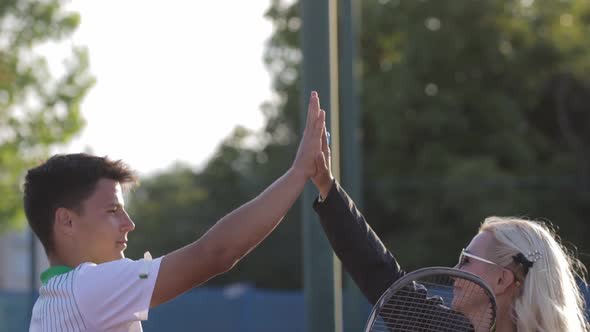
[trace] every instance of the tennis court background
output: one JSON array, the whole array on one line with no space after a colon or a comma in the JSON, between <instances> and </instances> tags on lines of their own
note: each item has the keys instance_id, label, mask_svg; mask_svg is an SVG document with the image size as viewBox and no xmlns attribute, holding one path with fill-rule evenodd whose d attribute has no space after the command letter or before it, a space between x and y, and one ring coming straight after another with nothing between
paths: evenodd
<instances>
[{"instance_id":1,"label":"tennis court background","mask_svg":"<svg viewBox=\"0 0 590 332\"><path fill-rule=\"evenodd\" d=\"M144 332L169 331L184 331L189 330L215 332L273 332L277 331L292 332L298 332L305 331L305 307L303 291L273 291L258 289L245 285L234 285L222 288L208 287L197 288L186 293L178 298L150 311L149 320L143 323ZM13 332L28 331L30 304L30 293L22 291L17 291L0 290L0 332ZM585 289L586 304L590 301L590 290ZM369 316L370 308L367 304L365 317ZM586 312L590 317L590 309Z\"/></svg>"},{"instance_id":2,"label":"tennis court background","mask_svg":"<svg viewBox=\"0 0 590 332\"><path fill-rule=\"evenodd\" d=\"M256 289L245 285L234 285L222 288L205 287L194 289L173 300L150 311L148 321L143 323L144 332L169 331L184 331L191 330L221 332L237 331L250 332L283 331L288 332L305 331L303 291L272 291ZM28 331L31 295L24 291L18 291L0 290L0 332L13 332ZM367 305L367 316L370 309Z\"/></svg>"}]
</instances>

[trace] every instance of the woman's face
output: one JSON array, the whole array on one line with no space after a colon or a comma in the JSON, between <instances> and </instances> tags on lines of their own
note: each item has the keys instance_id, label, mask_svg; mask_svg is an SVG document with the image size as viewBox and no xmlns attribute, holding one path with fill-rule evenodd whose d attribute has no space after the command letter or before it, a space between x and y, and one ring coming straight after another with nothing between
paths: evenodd
<instances>
[{"instance_id":1,"label":"woman's face","mask_svg":"<svg viewBox=\"0 0 590 332\"><path fill-rule=\"evenodd\" d=\"M497 279L503 268L492 262L488 254L489 250L494 238L492 234L488 232L481 232L474 237L461 256L456 268L465 271L473 273L481 278L494 290L494 286ZM454 286L453 309L457 310L464 313L489 305L489 301L483 290L479 286L464 280L456 279Z\"/></svg>"}]
</instances>

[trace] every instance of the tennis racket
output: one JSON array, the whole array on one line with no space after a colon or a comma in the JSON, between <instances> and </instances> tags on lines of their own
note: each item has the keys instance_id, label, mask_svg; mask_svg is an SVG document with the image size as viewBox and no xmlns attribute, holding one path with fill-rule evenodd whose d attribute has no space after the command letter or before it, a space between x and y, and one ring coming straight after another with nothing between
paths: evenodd
<instances>
[{"instance_id":1,"label":"tennis racket","mask_svg":"<svg viewBox=\"0 0 590 332\"><path fill-rule=\"evenodd\" d=\"M373 308L366 327L365 332L431 332L494 331L496 316L496 302L494 294L486 283L479 277L471 273L447 267L428 267L411 272L397 280L381 297Z\"/></svg>"}]
</instances>

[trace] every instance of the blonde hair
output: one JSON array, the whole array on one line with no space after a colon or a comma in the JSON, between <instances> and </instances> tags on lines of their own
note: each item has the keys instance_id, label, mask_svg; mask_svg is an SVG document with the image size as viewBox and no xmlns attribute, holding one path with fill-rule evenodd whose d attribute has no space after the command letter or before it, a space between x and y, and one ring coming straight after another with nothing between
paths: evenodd
<instances>
[{"instance_id":1,"label":"blonde hair","mask_svg":"<svg viewBox=\"0 0 590 332\"><path fill-rule=\"evenodd\" d=\"M488 217L480 227L480 232L487 231L493 234L496 241L489 250L491 260L514 271L518 279L522 281L522 290L513 301L513 318L518 332L553 332L562 331L575 332L589 331L589 326L584 313L584 300L577 282L576 277L584 282L585 269L581 262L572 255L560 242L554 231L545 224L535 221L509 217ZM532 266L527 271L522 264L517 263L513 257L520 253L530 261L534 261Z\"/></svg>"}]
</instances>

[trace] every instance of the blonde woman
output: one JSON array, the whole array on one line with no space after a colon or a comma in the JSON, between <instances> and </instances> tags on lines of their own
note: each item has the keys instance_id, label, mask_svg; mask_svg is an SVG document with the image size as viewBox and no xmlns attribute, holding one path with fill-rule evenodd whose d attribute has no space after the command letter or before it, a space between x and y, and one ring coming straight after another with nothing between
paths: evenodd
<instances>
[{"instance_id":1,"label":"blonde woman","mask_svg":"<svg viewBox=\"0 0 590 332\"><path fill-rule=\"evenodd\" d=\"M494 292L497 300L497 315L496 332L580 332L590 330L584 315L584 303L575 277L583 278L584 266L559 244L554 232L542 223L515 218L490 217L485 220L469 245L461 252L457 268L476 274L486 281ZM364 217L357 209L354 203L333 177L330 168L330 152L325 135L322 140L322 157L316 160L318 172L312 179L321 194L314 204L314 208L319 217L324 230L334 250L353 279L372 305L376 303L383 292L405 273L392 254L384 245L366 222ZM463 308L462 312L469 318L469 308Z\"/></svg>"},{"instance_id":2,"label":"blonde woman","mask_svg":"<svg viewBox=\"0 0 590 332\"><path fill-rule=\"evenodd\" d=\"M489 284L496 294L498 308L497 331L588 331L588 325L584 316L584 302L575 277L583 278L584 267L560 245L554 232L542 223L517 218L489 217L482 224L478 233L461 255L457 268L477 274Z\"/></svg>"}]
</instances>

